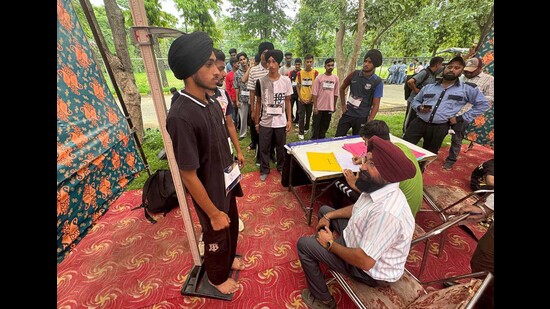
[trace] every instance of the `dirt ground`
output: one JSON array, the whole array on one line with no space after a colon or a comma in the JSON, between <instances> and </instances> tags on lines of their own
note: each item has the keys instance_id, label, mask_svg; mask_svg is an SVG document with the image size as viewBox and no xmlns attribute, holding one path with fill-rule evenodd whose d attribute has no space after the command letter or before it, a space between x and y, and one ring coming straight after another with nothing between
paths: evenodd
<instances>
[{"instance_id":1,"label":"dirt ground","mask_svg":"<svg viewBox=\"0 0 550 309\"><path fill-rule=\"evenodd\" d=\"M399 85L386 85L385 83L383 94L381 101L380 111L389 110L405 110L406 102L403 96L403 84ZM141 100L144 128L158 128L158 122L152 98L150 95L142 95ZM164 96L167 107L170 105L171 94Z\"/></svg>"}]
</instances>

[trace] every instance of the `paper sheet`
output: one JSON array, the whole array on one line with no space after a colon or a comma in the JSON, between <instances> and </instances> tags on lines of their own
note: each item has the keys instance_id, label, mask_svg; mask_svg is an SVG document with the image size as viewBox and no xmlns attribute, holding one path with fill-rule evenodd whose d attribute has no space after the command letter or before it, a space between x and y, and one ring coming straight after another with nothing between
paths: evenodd
<instances>
[{"instance_id":1,"label":"paper sheet","mask_svg":"<svg viewBox=\"0 0 550 309\"><path fill-rule=\"evenodd\" d=\"M341 147L344 149L348 151L354 156L363 156L367 151L367 147L364 142L359 142L355 143L346 143Z\"/></svg>"},{"instance_id":2,"label":"paper sheet","mask_svg":"<svg viewBox=\"0 0 550 309\"><path fill-rule=\"evenodd\" d=\"M360 165L357 165L353 164L352 159L352 154L348 152L343 152L339 153L336 153L335 156L343 171L345 169L349 169L355 172L359 172L360 168Z\"/></svg>"},{"instance_id":3,"label":"paper sheet","mask_svg":"<svg viewBox=\"0 0 550 309\"><path fill-rule=\"evenodd\" d=\"M412 152L417 159L419 159L425 156L425 154L417 151L413 149L411 149Z\"/></svg>"},{"instance_id":4,"label":"paper sheet","mask_svg":"<svg viewBox=\"0 0 550 309\"><path fill-rule=\"evenodd\" d=\"M333 152L328 153L314 152L306 152L310 166L311 171L322 171L341 172L342 170Z\"/></svg>"}]
</instances>

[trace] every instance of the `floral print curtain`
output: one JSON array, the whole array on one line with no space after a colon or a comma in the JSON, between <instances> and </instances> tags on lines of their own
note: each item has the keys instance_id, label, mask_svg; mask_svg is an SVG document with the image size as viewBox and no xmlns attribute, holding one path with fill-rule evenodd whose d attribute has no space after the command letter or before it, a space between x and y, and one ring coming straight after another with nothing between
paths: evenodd
<instances>
[{"instance_id":1,"label":"floral print curtain","mask_svg":"<svg viewBox=\"0 0 550 309\"><path fill-rule=\"evenodd\" d=\"M84 236L94 224L108 209L109 205L121 195L125 188L144 168L144 163L140 156L126 120L108 87L99 66L94 60L90 46L79 23L73 6L70 0L57 0L57 258L58 264Z\"/></svg>"},{"instance_id":2,"label":"floral print curtain","mask_svg":"<svg viewBox=\"0 0 550 309\"><path fill-rule=\"evenodd\" d=\"M476 117L472 123L470 123L466 131L465 138L471 141L485 146L494 147L494 104L483 114ZM494 76L494 26L493 24L484 41L480 47L476 56L481 57L483 62L483 71L488 74Z\"/></svg>"}]
</instances>

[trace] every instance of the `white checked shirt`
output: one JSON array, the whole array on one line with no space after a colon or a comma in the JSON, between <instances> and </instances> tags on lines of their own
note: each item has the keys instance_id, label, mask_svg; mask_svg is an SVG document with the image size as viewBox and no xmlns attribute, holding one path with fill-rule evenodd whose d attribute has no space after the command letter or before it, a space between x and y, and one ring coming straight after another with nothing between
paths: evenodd
<instances>
[{"instance_id":1,"label":"white checked shirt","mask_svg":"<svg viewBox=\"0 0 550 309\"><path fill-rule=\"evenodd\" d=\"M372 278L389 282L395 282L402 276L409 251L415 227L415 221L406 199L399 187L399 183L391 183L369 194L364 192L353 206L352 215L343 233L347 248L360 248L369 256L376 261L374 267L365 272Z\"/></svg>"},{"instance_id":2,"label":"white checked shirt","mask_svg":"<svg viewBox=\"0 0 550 309\"><path fill-rule=\"evenodd\" d=\"M494 101L494 77L488 74L482 72L474 77L470 79L464 77L463 81L466 82L475 83L478 89L482 92L489 103L489 109L493 105ZM471 103L467 103L459 112L457 115L461 115L472 107Z\"/></svg>"}]
</instances>

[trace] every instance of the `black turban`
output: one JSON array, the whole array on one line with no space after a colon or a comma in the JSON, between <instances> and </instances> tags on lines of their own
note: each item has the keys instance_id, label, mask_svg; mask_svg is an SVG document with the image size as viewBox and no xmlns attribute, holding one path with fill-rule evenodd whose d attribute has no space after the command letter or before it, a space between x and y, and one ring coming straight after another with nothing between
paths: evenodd
<instances>
[{"instance_id":1,"label":"black turban","mask_svg":"<svg viewBox=\"0 0 550 309\"><path fill-rule=\"evenodd\" d=\"M275 58L274 59L277 63L281 63L283 59L283 52L280 50L268 50L265 55L265 59L266 61L271 57Z\"/></svg>"},{"instance_id":2,"label":"black turban","mask_svg":"<svg viewBox=\"0 0 550 309\"><path fill-rule=\"evenodd\" d=\"M274 45L270 42L262 42L261 44L260 42L258 49L258 53L261 55L264 50L272 50L274 49Z\"/></svg>"},{"instance_id":3,"label":"black turban","mask_svg":"<svg viewBox=\"0 0 550 309\"><path fill-rule=\"evenodd\" d=\"M375 67L379 67L382 63L383 57L382 59L382 55L380 51L376 49L372 49L368 51L367 52L364 57L364 61L368 56Z\"/></svg>"},{"instance_id":4,"label":"black turban","mask_svg":"<svg viewBox=\"0 0 550 309\"><path fill-rule=\"evenodd\" d=\"M399 182L414 177L416 173L416 169L414 165L401 149L396 146L390 141L384 140L377 136L372 136L368 141L368 151L372 153L372 161L383 179L391 183Z\"/></svg>"},{"instance_id":5,"label":"black turban","mask_svg":"<svg viewBox=\"0 0 550 309\"><path fill-rule=\"evenodd\" d=\"M199 70L211 56L213 49L213 42L207 33L203 32L197 31L192 33L183 35L174 40L170 47L168 54L168 64L174 75L178 79L182 80L187 78Z\"/></svg>"}]
</instances>

